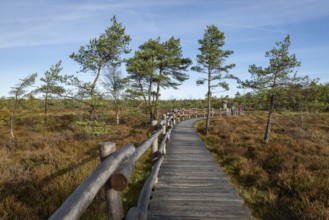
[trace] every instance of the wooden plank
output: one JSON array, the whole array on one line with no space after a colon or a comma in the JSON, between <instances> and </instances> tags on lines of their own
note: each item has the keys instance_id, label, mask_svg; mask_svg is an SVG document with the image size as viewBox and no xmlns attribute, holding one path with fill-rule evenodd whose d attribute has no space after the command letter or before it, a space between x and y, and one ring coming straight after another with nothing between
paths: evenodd
<instances>
[{"instance_id":1,"label":"wooden plank","mask_svg":"<svg viewBox=\"0 0 329 220\"><path fill-rule=\"evenodd\" d=\"M187 219L192 220L250 220L250 218L244 217L209 217L203 217L205 216L199 217L191 216ZM186 220L186 218L185 217L177 216L169 216L153 215L153 213L151 214L149 214L148 219L151 220Z\"/></svg>"},{"instance_id":2,"label":"wooden plank","mask_svg":"<svg viewBox=\"0 0 329 220\"><path fill-rule=\"evenodd\" d=\"M196 162L192 163L194 162L180 162L182 163L176 162L177 163L173 162L169 163L170 162L164 162L163 167L164 168L168 167L179 168L185 168L183 167L187 168L191 167L198 168L204 168L206 167L212 169L216 169L216 167L210 166L209 163L204 163L201 161L197 163ZM216 165L218 164L213 164Z\"/></svg>"},{"instance_id":3,"label":"wooden plank","mask_svg":"<svg viewBox=\"0 0 329 220\"><path fill-rule=\"evenodd\" d=\"M199 171L191 170L191 169L189 170L181 171L177 170L171 171L169 170L163 171L159 173L159 177L174 176L179 176L188 174L193 175L191 178L196 177L196 178L200 176L203 177L211 176L212 177L217 177L226 178L224 175L214 171Z\"/></svg>"},{"instance_id":4,"label":"wooden plank","mask_svg":"<svg viewBox=\"0 0 329 220\"><path fill-rule=\"evenodd\" d=\"M172 183L174 182L168 183L162 181L158 183L159 188L160 187L169 187L174 188L172 187L181 188L193 187L197 189L198 188L202 188L207 187L212 188L216 188L220 186L224 188L230 188L232 187L228 184L209 183Z\"/></svg>"},{"instance_id":5,"label":"wooden plank","mask_svg":"<svg viewBox=\"0 0 329 220\"><path fill-rule=\"evenodd\" d=\"M164 209L151 211L149 212L150 214L154 213L158 215L167 216L179 216L188 218L189 217L223 217L227 218L234 217L248 217L248 213L241 209L237 208L233 210L223 209L217 208L219 209L209 210L195 210L191 209L179 210L171 210L173 209L166 210Z\"/></svg>"},{"instance_id":6,"label":"wooden plank","mask_svg":"<svg viewBox=\"0 0 329 220\"><path fill-rule=\"evenodd\" d=\"M219 176L212 176L206 175L201 174L197 176L192 176L187 173L180 175L168 175L162 176L164 175L159 176L164 179L166 180L164 181L181 181L179 180L186 181L197 182L201 181L204 182L208 182L214 180L216 180L223 181L223 177Z\"/></svg>"},{"instance_id":7,"label":"wooden plank","mask_svg":"<svg viewBox=\"0 0 329 220\"><path fill-rule=\"evenodd\" d=\"M235 201L205 201L191 200L187 201L181 200L153 200L152 198L151 209L159 209L159 207L161 208L162 206L167 207L173 207L173 208L182 206L189 207L195 207L197 206L201 208L201 207L210 208L217 208L221 206L240 206L241 208L241 201L233 200Z\"/></svg>"},{"instance_id":8,"label":"wooden plank","mask_svg":"<svg viewBox=\"0 0 329 220\"><path fill-rule=\"evenodd\" d=\"M155 194L161 192L169 194L174 194L182 192L187 193L201 192L200 193L206 192L206 193L210 192L214 192L214 191L218 193L223 192L221 193L232 192L232 188L223 188L219 187L215 188L201 188L197 189L191 188L164 188L156 187L153 192ZM233 192L235 193L235 189Z\"/></svg>"},{"instance_id":9,"label":"wooden plank","mask_svg":"<svg viewBox=\"0 0 329 220\"><path fill-rule=\"evenodd\" d=\"M202 196L202 194L194 195L187 195L183 196L183 195L178 196L174 195L171 195L161 194L158 199L157 196L153 196L151 201L161 200L166 201L195 201L193 200L202 201L213 201L211 202L218 201L236 201L243 202L243 200L235 195L233 195L230 193L218 193L216 194L220 196L216 196L208 197L206 196Z\"/></svg>"}]
</instances>

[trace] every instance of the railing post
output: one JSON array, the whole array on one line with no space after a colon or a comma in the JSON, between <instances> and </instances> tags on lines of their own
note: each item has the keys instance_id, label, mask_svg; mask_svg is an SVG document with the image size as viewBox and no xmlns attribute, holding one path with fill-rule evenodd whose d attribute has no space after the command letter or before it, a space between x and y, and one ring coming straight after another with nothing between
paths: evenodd
<instances>
[{"instance_id":1,"label":"railing post","mask_svg":"<svg viewBox=\"0 0 329 220\"><path fill-rule=\"evenodd\" d=\"M163 114L162 119L163 124L162 125L163 135L166 134L166 130L167 120L166 114Z\"/></svg>"},{"instance_id":2,"label":"railing post","mask_svg":"<svg viewBox=\"0 0 329 220\"><path fill-rule=\"evenodd\" d=\"M173 112L173 124L175 127L176 123L176 114L177 113Z\"/></svg>"},{"instance_id":3,"label":"railing post","mask_svg":"<svg viewBox=\"0 0 329 220\"><path fill-rule=\"evenodd\" d=\"M155 159L156 155L158 151L158 137L153 141L152 146L152 152L151 156L152 158L151 157L152 160ZM158 121L156 120L152 120L152 134L156 132L157 130L157 125Z\"/></svg>"},{"instance_id":4,"label":"railing post","mask_svg":"<svg viewBox=\"0 0 329 220\"><path fill-rule=\"evenodd\" d=\"M124 211L123 207L122 200L121 192L115 190L111 188L109 180L104 186L106 202L107 206L107 211L108 219L111 220L120 220L124 218ZM99 143L100 160L103 161L109 156L115 152L116 150L116 144L112 142L105 142L100 144Z\"/></svg>"},{"instance_id":5,"label":"railing post","mask_svg":"<svg viewBox=\"0 0 329 220\"><path fill-rule=\"evenodd\" d=\"M190 119L191 110L189 108L188 113L188 119Z\"/></svg>"},{"instance_id":6,"label":"railing post","mask_svg":"<svg viewBox=\"0 0 329 220\"><path fill-rule=\"evenodd\" d=\"M197 118L198 110L197 108L195 111L195 118Z\"/></svg>"}]
</instances>

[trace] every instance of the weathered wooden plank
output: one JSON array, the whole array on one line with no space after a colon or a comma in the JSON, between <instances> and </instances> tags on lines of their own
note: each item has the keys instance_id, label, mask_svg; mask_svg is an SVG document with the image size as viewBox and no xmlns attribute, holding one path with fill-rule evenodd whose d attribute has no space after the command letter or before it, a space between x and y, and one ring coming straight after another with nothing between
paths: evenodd
<instances>
[{"instance_id":1,"label":"weathered wooden plank","mask_svg":"<svg viewBox=\"0 0 329 220\"><path fill-rule=\"evenodd\" d=\"M209 163L204 163L201 161L199 162L183 162L179 163L179 162L177 163L173 162L169 164L169 162L166 162L163 166L164 168L169 167L178 168L182 168L186 167L184 168L195 167L195 168L202 167L200 168L204 167L207 167L211 169L211 168L213 169L217 169L212 166L209 166ZM218 164L213 164L216 165Z\"/></svg>"},{"instance_id":2,"label":"weathered wooden plank","mask_svg":"<svg viewBox=\"0 0 329 220\"><path fill-rule=\"evenodd\" d=\"M169 198L173 196L184 200L184 198L189 197L205 197L203 198L214 200L211 198L216 197L224 197L235 198L237 197L235 193L235 192L227 190L228 191L222 192L224 191L218 192L215 190L209 192L203 191L198 190L197 192L196 189L193 193L193 191L178 191L174 193L171 192L173 191L162 192L164 191L154 191L154 193L152 194L154 197L161 196L161 198Z\"/></svg>"},{"instance_id":3,"label":"weathered wooden plank","mask_svg":"<svg viewBox=\"0 0 329 220\"><path fill-rule=\"evenodd\" d=\"M244 217L204 217L206 216L199 217L191 216L187 219L190 220L250 220L250 218ZM165 216L149 214L148 219L151 220L186 220L186 217L182 216Z\"/></svg>"},{"instance_id":4,"label":"weathered wooden plank","mask_svg":"<svg viewBox=\"0 0 329 220\"><path fill-rule=\"evenodd\" d=\"M155 194L153 197L151 201L160 199L165 201L169 200L184 201L195 201L193 200L202 201L238 201L243 202L243 200L235 195L233 195L230 193L218 193L216 194L220 196L202 196L202 194L194 195L178 195L180 196L165 194L161 194L161 196L159 196L159 199Z\"/></svg>"},{"instance_id":5,"label":"weathered wooden plank","mask_svg":"<svg viewBox=\"0 0 329 220\"><path fill-rule=\"evenodd\" d=\"M219 187L215 188L201 188L197 189L193 188L173 188L155 187L153 194L154 195L161 192L169 194L174 194L183 192L186 193L191 193L198 192L202 193L204 192L206 193L211 192L224 193L232 192L231 188L223 188Z\"/></svg>"},{"instance_id":6,"label":"weathered wooden plank","mask_svg":"<svg viewBox=\"0 0 329 220\"><path fill-rule=\"evenodd\" d=\"M162 206L167 207L174 207L172 208L183 206L192 208L197 206L198 207L213 208L217 208L221 206L240 206L241 208L241 201L233 200L235 201L207 201L191 200L185 201L187 200L168 200L152 199L152 201L151 206L150 204L151 209L156 209L154 210L161 208Z\"/></svg>"},{"instance_id":7,"label":"weathered wooden plank","mask_svg":"<svg viewBox=\"0 0 329 220\"><path fill-rule=\"evenodd\" d=\"M224 188L233 188L230 185L226 184L210 183L172 183L174 182L169 183L165 183L161 181L161 182L158 183L159 188L160 187L165 187L172 188L174 187L179 188L183 188L194 187L195 189L207 187L212 188L218 188L218 186L220 186Z\"/></svg>"},{"instance_id":8,"label":"weathered wooden plank","mask_svg":"<svg viewBox=\"0 0 329 220\"><path fill-rule=\"evenodd\" d=\"M159 173L159 177L163 177L164 178L168 176L169 177L184 176L189 174L194 176L189 176L189 178L194 178L203 177L201 178L212 177L225 178L224 174L219 174L215 172L207 171L199 171L197 172L192 170L188 170L191 172L185 171L161 171L163 172Z\"/></svg>"},{"instance_id":9,"label":"weathered wooden plank","mask_svg":"<svg viewBox=\"0 0 329 220\"><path fill-rule=\"evenodd\" d=\"M168 175L162 176L162 175L159 177L165 179L165 181L179 181L186 182L184 181L191 182L208 182L214 180L216 180L223 181L223 177L219 176L212 176L206 175L205 177L202 173L202 175L194 176L196 175L191 176L187 174L189 173L184 173L186 174L178 175Z\"/></svg>"},{"instance_id":10,"label":"weathered wooden plank","mask_svg":"<svg viewBox=\"0 0 329 220\"><path fill-rule=\"evenodd\" d=\"M61 206L50 218L51 220L62 219L79 219L79 218L87 208L94 198L99 190L105 183L109 178L119 167L122 162L129 157L134 153L135 149L132 145L127 145L126 147L118 151L103 161L87 178L81 185L77 187L73 193L69 196Z\"/></svg>"},{"instance_id":11,"label":"weathered wooden plank","mask_svg":"<svg viewBox=\"0 0 329 220\"><path fill-rule=\"evenodd\" d=\"M245 211L241 209L233 209L235 210L223 209L221 211L220 206L218 209L210 210L196 210L190 209L178 210L168 209L170 210L162 209L158 210L150 211L150 214L155 213L158 215L167 216L183 216L187 218L192 216L193 217L227 217L225 218L234 217L248 217L248 213Z\"/></svg>"}]
</instances>

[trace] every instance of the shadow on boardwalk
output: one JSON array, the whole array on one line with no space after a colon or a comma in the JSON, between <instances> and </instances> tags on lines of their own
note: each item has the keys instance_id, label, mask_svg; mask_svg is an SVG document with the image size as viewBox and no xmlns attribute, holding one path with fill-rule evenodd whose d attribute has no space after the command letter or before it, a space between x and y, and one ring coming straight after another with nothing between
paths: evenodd
<instances>
[{"instance_id":1,"label":"shadow on boardwalk","mask_svg":"<svg viewBox=\"0 0 329 220\"><path fill-rule=\"evenodd\" d=\"M167 148L167 154L160 170L159 179L152 194L148 218L153 220L162 219L172 220L178 219L252 219L250 212L247 208L242 205L243 201L237 194L231 183L230 184L217 163L196 133L193 126L194 122L201 119L191 119L180 123L174 128L171 139Z\"/></svg>"}]
</instances>

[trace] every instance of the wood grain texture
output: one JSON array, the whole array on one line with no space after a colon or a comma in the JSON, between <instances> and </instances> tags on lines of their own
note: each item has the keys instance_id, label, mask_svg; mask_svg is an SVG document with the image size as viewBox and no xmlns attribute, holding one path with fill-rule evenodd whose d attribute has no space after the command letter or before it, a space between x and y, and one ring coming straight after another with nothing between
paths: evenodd
<instances>
[{"instance_id":1,"label":"wood grain texture","mask_svg":"<svg viewBox=\"0 0 329 220\"><path fill-rule=\"evenodd\" d=\"M135 152L135 148L131 145L126 145L126 146L110 156L105 159L87 178L82 184L78 186L75 190L64 202L61 206L49 219L51 220L55 220L59 219L64 220L72 220L79 219L80 217L87 208L94 198L102 186L107 182L109 178L119 167L122 162L128 158Z\"/></svg>"},{"instance_id":2,"label":"wood grain texture","mask_svg":"<svg viewBox=\"0 0 329 220\"><path fill-rule=\"evenodd\" d=\"M148 214L148 219L154 220L161 219L175 220L182 219L240 219L253 219L248 208L243 206L243 201L237 194L234 188L222 171L220 167L197 135L193 127L194 122L200 119L191 119L180 123L174 127L167 148L167 154L160 170L157 183L151 196Z\"/></svg>"}]
</instances>

